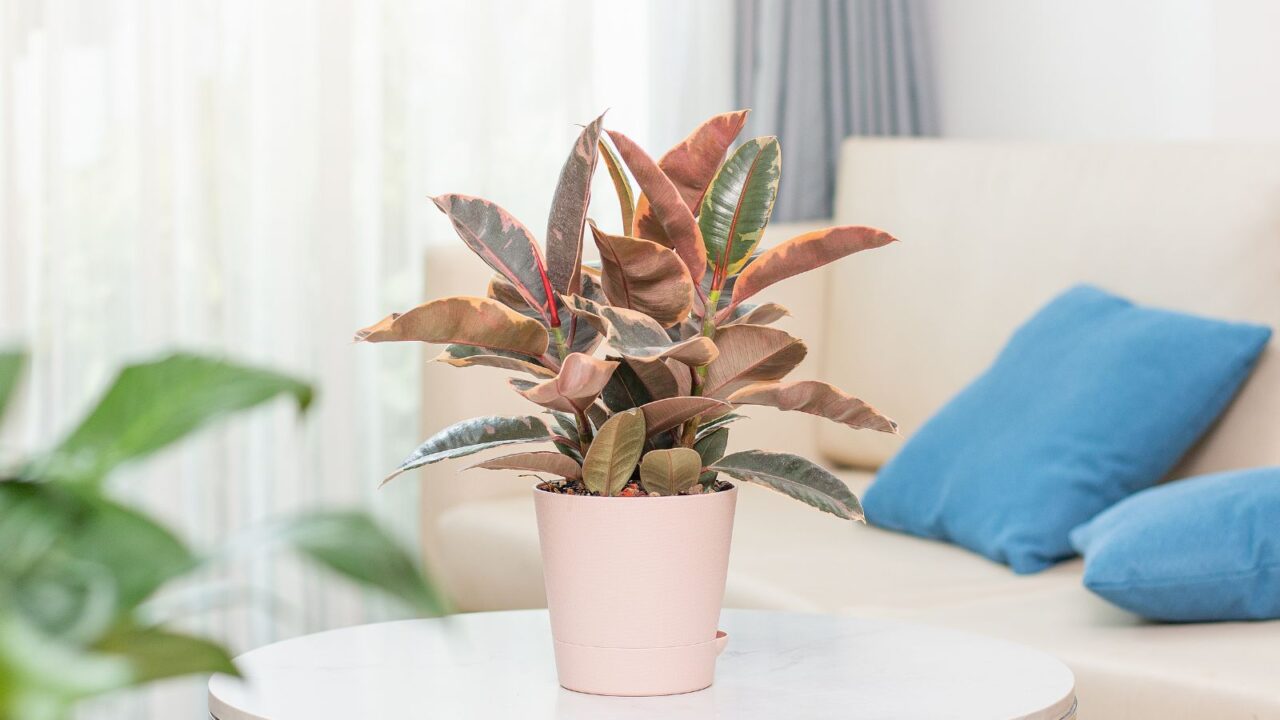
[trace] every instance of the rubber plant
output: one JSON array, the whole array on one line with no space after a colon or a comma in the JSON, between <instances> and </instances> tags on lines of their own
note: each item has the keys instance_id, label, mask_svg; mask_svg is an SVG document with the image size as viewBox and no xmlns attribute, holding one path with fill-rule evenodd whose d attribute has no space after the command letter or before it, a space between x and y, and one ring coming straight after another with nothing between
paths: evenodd
<instances>
[{"instance_id":1,"label":"rubber plant","mask_svg":"<svg viewBox=\"0 0 1280 720\"><path fill-rule=\"evenodd\" d=\"M228 554L195 552L155 518L111 498L108 476L119 467L144 458L221 419L280 397L290 397L302 411L312 402L312 387L292 377L213 358L181 353L125 367L90 412L60 443L31 459L0 469L0 719L55 720L70 716L78 700L167 678L198 673L237 672L229 652L214 641L172 628L160 620L153 598L163 587ZM407 552L362 512L314 510L259 527L227 548L259 552L280 543L309 559L358 583L382 590L422 614L440 614L445 608L440 596ZM26 355L0 349L0 417L16 389Z\"/></svg>"},{"instance_id":2,"label":"rubber plant","mask_svg":"<svg viewBox=\"0 0 1280 720\"><path fill-rule=\"evenodd\" d=\"M505 445L549 444L553 449L515 452L476 466L547 474L555 479L540 486L554 492L612 496L664 496L715 491L726 486L718 474L768 487L846 519L862 520L859 500L838 478L808 459L781 452L751 450L725 455L729 427L742 406L759 405L806 413L856 428L895 433L895 423L866 403L825 382L784 380L806 355L805 342L770 324L790 314L785 307L758 299L771 285L847 256L895 242L890 234L866 226L838 226L803 234L759 251L779 187L782 154L776 137L751 138L729 152L748 116L744 109L711 117L656 161L625 134L603 128L603 115L583 128L561 172L542 246L527 227L492 201L463 195L442 195L433 199L464 242L495 272L483 296L441 298L389 316L355 334L363 342L411 341L446 345L436 360L460 367L489 366L515 373L509 385L543 411L516 417L484 416L448 426L422 443L386 479L424 465ZM624 235L604 232L588 217L592 177L601 158L616 192ZM599 265L583 265L583 245L587 238L599 249Z\"/></svg>"}]
</instances>

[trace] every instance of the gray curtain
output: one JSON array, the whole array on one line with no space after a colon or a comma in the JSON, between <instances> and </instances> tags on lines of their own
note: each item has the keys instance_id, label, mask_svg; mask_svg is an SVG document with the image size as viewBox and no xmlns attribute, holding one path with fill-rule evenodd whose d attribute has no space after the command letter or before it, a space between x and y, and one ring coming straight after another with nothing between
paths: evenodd
<instances>
[{"instance_id":1,"label":"gray curtain","mask_svg":"<svg viewBox=\"0 0 1280 720\"><path fill-rule=\"evenodd\" d=\"M923 0L737 0L736 97L738 106L753 108L747 130L753 136L778 135L783 151L783 180L773 216L779 222L831 217L838 151L842 139L852 135L933 135L936 130Z\"/></svg>"}]
</instances>

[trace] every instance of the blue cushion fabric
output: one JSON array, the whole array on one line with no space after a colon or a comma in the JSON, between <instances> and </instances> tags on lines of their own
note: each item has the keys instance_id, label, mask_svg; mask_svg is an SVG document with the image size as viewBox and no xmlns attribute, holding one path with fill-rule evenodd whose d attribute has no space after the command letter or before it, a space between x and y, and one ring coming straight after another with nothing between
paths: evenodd
<instances>
[{"instance_id":1,"label":"blue cushion fabric","mask_svg":"<svg viewBox=\"0 0 1280 720\"><path fill-rule=\"evenodd\" d=\"M869 522L895 530L955 542L1024 573L1035 572L1073 554L1068 532L1116 502L1159 481L1219 415L1242 384L1269 339L1270 328L1138 306L1095 287L1081 285L1060 294L1015 332L992 366L923 425L881 471L863 500Z\"/></svg>"},{"instance_id":2,"label":"blue cushion fabric","mask_svg":"<svg viewBox=\"0 0 1280 720\"><path fill-rule=\"evenodd\" d=\"M1128 610L1152 619L1174 621L1256 620L1280 618L1280 467L1229 472L1183 480L1142 491L1121 502L1070 533L1073 546L1085 556L1084 584L1093 592Z\"/></svg>"}]
</instances>

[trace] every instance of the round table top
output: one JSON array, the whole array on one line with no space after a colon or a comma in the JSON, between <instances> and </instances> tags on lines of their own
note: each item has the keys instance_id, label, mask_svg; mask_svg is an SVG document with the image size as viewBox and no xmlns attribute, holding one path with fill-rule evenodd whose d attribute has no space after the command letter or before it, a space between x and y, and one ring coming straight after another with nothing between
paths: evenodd
<instances>
[{"instance_id":1,"label":"round table top","mask_svg":"<svg viewBox=\"0 0 1280 720\"><path fill-rule=\"evenodd\" d=\"M557 685L548 617L545 610L462 614L443 619L402 621L352 627L287 640L246 653L237 660L246 680L214 675L209 684L209 710L216 720L329 720L468 717L473 718L660 718L675 720L708 718L975 719L1064 720L1075 715L1074 679L1070 670L1051 656L1020 645L961 632L905 623L811 614L724 610L720 626L729 633L729 644L717 663L715 683L708 689L683 695L643 698L592 696L562 689Z\"/></svg>"}]
</instances>

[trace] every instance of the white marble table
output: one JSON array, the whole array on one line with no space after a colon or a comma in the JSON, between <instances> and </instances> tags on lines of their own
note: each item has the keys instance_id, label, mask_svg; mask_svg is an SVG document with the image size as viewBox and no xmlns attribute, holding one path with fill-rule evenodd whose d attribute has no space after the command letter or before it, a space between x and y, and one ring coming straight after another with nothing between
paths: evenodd
<instances>
[{"instance_id":1,"label":"white marble table","mask_svg":"<svg viewBox=\"0 0 1280 720\"><path fill-rule=\"evenodd\" d=\"M391 720L417 718L632 719L689 720L707 718L757 719L1007 719L1062 720L1075 717L1074 677L1062 663L1044 653L1004 641L919 625L821 615L725 610L720 623L731 639L719 662L713 687L685 695L650 698L618 698L583 695L557 686L546 611L524 611L460 615L444 620L414 620L353 627L289 640L246 653L237 660L248 682L217 675L209 683L209 712L218 720Z\"/></svg>"}]
</instances>

